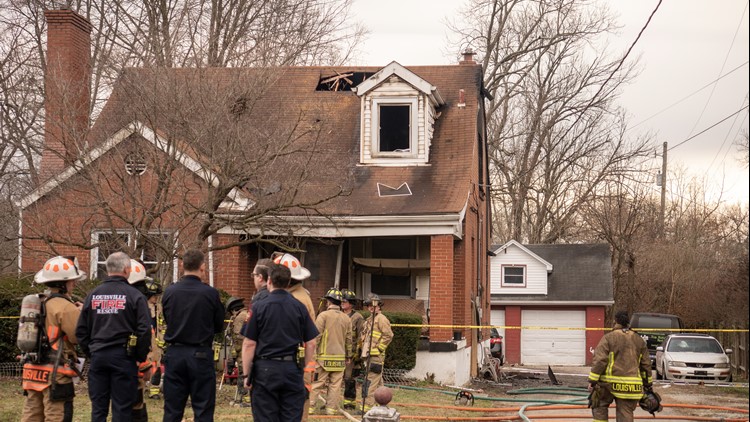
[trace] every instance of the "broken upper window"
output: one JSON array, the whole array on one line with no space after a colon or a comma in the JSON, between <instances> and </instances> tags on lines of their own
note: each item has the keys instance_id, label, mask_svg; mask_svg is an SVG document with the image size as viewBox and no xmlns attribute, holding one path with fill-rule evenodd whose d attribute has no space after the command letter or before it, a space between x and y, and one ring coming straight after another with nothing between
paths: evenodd
<instances>
[{"instance_id":1,"label":"broken upper window","mask_svg":"<svg viewBox=\"0 0 750 422\"><path fill-rule=\"evenodd\" d=\"M429 153L436 120L440 114L437 109L445 104L436 87L397 63L392 62L352 89L362 98L360 152L360 163L366 165L400 166L429 165Z\"/></svg>"},{"instance_id":2,"label":"broken upper window","mask_svg":"<svg viewBox=\"0 0 750 422\"><path fill-rule=\"evenodd\" d=\"M379 112L379 121L380 125L379 130L379 152L408 152L411 148L410 125L410 105L381 105Z\"/></svg>"},{"instance_id":3,"label":"broken upper window","mask_svg":"<svg viewBox=\"0 0 750 422\"><path fill-rule=\"evenodd\" d=\"M417 130L417 116L418 100L416 96L413 97L393 97L373 98L372 133L373 147L371 153L374 158L415 158L414 154L417 149L418 134Z\"/></svg>"}]
</instances>

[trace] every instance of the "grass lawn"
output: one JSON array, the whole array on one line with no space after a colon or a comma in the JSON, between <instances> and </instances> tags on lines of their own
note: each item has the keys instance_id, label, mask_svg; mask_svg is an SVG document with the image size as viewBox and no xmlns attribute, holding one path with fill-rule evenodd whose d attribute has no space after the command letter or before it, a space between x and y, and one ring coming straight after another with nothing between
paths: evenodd
<instances>
[{"instance_id":1,"label":"grass lawn","mask_svg":"<svg viewBox=\"0 0 750 422\"><path fill-rule=\"evenodd\" d=\"M20 378L0 378L0 421L20 421L24 399ZM393 389L394 397L393 404L403 403L405 405L411 403L432 405L453 406L455 397L450 394L430 391ZM217 405L215 413L215 420L252 420L251 408L242 408L230 405L235 393L235 385L224 385L221 391L217 391ZM469 416L474 415L481 416L486 414L452 409L423 407L397 406L402 416L406 414L425 417L430 416ZM77 385L74 406L74 422L86 422L91 420L90 415L91 408L85 383ZM163 413L163 400L147 400L149 421L161 421ZM348 420L343 416L310 416L309 421L343 421ZM476 407L500 407L498 403L477 402ZM189 406L185 412L185 421L192 421L192 411Z\"/></svg>"}]
</instances>

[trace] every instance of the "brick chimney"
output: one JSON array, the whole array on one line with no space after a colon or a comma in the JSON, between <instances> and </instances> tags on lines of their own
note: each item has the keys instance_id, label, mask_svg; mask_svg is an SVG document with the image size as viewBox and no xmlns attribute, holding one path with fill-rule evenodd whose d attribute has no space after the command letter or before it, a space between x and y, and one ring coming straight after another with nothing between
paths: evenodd
<instances>
[{"instance_id":1,"label":"brick chimney","mask_svg":"<svg viewBox=\"0 0 750 422\"><path fill-rule=\"evenodd\" d=\"M471 48L467 48L462 54L463 56L462 60L458 62L461 65L473 65L477 64L473 57L475 54Z\"/></svg>"},{"instance_id":2,"label":"brick chimney","mask_svg":"<svg viewBox=\"0 0 750 422\"><path fill-rule=\"evenodd\" d=\"M45 133L44 146L40 168L40 177L42 182L59 173L77 158L84 145L84 140L89 127L91 65L90 60L90 34L92 26L86 19L71 10L48 10L44 12L48 27L47 42L47 58L45 78Z\"/></svg>"}]
</instances>

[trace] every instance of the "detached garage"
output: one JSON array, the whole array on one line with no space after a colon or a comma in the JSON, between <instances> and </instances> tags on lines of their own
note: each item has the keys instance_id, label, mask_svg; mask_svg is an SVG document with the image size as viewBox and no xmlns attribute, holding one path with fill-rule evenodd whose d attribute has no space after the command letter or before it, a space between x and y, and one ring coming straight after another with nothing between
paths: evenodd
<instances>
[{"instance_id":1,"label":"detached garage","mask_svg":"<svg viewBox=\"0 0 750 422\"><path fill-rule=\"evenodd\" d=\"M491 259L491 320L505 338L504 342L506 362L511 364L590 365L591 352L603 335L605 309L613 304L611 264L611 257L608 244L568 245L522 245L515 241L511 241L504 245L493 249L495 255Z\"/></svg>"}]
</instances>

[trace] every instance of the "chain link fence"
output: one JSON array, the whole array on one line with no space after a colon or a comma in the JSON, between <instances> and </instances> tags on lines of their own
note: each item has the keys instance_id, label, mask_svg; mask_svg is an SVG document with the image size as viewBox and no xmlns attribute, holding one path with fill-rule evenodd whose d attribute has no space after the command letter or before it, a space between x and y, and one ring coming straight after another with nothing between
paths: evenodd
<instances>
[{"instance_id":1,"label":"chain link fence","mask_svg":"<svg viewBox=\"0 0 750 422\"><path fill-rule=\"evenodd\" d=\"M416 379L407 377L408 371L399 369L392 369L384 368L383 373L383 379L385 384L406 385L416 385L418 381ZM22 365L18 362L0 362L0 377L5 378L21 378L22 374ZM85 378L88 371L88 362L85 362L82 372Z\"/></svg>"}]
</instances>

